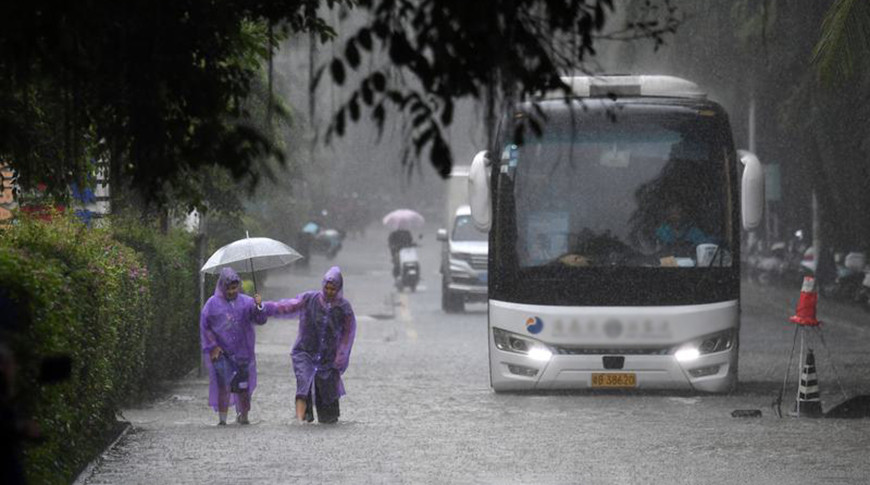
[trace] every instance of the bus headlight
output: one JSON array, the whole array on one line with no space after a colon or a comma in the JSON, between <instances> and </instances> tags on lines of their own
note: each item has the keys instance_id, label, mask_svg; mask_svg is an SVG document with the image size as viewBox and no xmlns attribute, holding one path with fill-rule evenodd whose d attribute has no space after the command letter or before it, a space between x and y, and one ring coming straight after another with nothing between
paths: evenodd
<instances>
[{"instance_id":1,"label":"bus headlight","mask_svg":"<svg viewBox=\"0 0 870 485\"><path fill-rule=\"evenodd\" d=\"M689 362L694 360L703 355L729 350L733 346L735 330L730 329L699 338L677 347L674 351L674 355L677 360L681 362Z\"/></svg>"},{"instance_id":2,"label":"bus headlight","mask_svg":"<svg viewBox=\"0 0 870 485\"><path fill-rule=\"evenodd\" d=\"M500 350L525 355L534 360L545 362L550 360L552 356L552 351L544 344L536 340L496 328L492 328L495 346Z\"/></svg>"},{"instance_id":3,"label":"bus headlight","mask_svg":"<svg viewBox=\"0 0 870 485\"><path fill-rule=\"evenodd\" d=\"M696 359L701 355L697 348L689 347L685 347L677 350L674 355L677 360L681 362L688 362L692 361Z\"/></svg>"}]
</instances>

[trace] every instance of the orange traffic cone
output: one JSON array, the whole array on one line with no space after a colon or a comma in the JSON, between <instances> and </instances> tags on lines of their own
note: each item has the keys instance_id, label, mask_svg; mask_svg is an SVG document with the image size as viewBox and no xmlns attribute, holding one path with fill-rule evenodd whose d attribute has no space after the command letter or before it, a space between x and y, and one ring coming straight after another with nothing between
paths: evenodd
<instances>
[{"instance_id":1,"label":"orange traffic cone","mask_svg":"<svg viewBox=\"0 0 870 485\"><path fill-rule=\"evenodd\" d=\"M792 322L801 325L812 326L816 326L820 324L816 317L816 309L818 298L818 294L815 285L815 279L811 276L805 276L800 294L800 298L795 315L788 318Z\"/></svg>"},{"instance_id":2,"label":"orange traffic cone","mask_svg":"<svg viewBox=\"0 0 870 485\"><path fill-rule=\"evenodd\" d=\"M816 373L814 355L812 349L808 349L808 353L806 358L806 362L802 369L796 405L796 412L798 416L816 418L822 416L819 388Z\"/></svg>"}]
</instances>

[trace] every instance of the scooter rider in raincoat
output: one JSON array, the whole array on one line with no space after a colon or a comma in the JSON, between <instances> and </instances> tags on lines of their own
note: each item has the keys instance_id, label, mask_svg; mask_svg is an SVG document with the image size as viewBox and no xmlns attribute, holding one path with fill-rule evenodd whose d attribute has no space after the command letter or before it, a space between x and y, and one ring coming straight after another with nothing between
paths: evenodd
<instances>
[{"instance_id":1,"label":"scooter rider in raincoat","mask_svg":"<svg viewBox=\"0 0 870 485\"><path fill-rule=\"evenodd\" d=\"M412 234L407 229L398 229L391 232L388 237L388 244L393 265L393 269L392 273L394 278L398 278L400 275L399 258L399 251L403 248L412 246L414 242Z\"/></svg>"}]
</instances>

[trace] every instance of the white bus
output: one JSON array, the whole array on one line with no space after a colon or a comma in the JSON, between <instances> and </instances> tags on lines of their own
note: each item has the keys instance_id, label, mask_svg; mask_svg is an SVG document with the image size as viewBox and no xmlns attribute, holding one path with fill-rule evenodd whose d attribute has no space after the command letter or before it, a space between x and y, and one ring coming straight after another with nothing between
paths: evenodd
<instances>
[{"instance_id":1,"label":"white bus","mask_svg":"<svg viewBox=\"0 0 870 485\"><path fill-rule=\"evenodd\" d=\"M495 391L614 388L664 389L725 393L736 387L739 338L739 250L741 213L744 228L756 227L761 219L764 194L761 164L752 153L735 151L727 114L692 82L669 76L603 76L565 78L572 90L568 97L561 91L532 102L517 103L501 120L494 149L474 157L469 176L469 196L475 225L489 232L488 328L491 385ZM537 118L538 128L531 130L528 117ZM738 184L739 163L743 164L742 184Z\"/></svg>"}]
</instances>

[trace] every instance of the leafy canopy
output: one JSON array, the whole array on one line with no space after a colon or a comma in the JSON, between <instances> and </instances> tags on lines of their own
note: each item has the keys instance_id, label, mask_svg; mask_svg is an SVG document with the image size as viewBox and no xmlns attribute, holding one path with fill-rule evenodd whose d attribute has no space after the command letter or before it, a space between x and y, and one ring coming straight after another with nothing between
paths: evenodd
<instances>
[{"instance_id":1,"label":"leafy canopy","mask_svg":"<svg viewBox=\"0 0 870 485\"><path fill-rule=\"evenodd\" d=\"M334 114L328 134L343 134L347 120L358 120L365 106L381 130L391 107L410 117L408 154L419 157L425 148L436 170L446 176L453 161L442 131L452 121L456 101L463 98L485 99L491 117L498 101L557 87L565 88L558 76L578 70L595 53L594 42L602 38L626 40L648 36L658 43L678 25L670 0L650 0L630 2L639 15L607 34L604 21L614 12L614 0L215 0L208 2L189 0L85 0L74 2L35 1L2 3L0 17L9 19L0 38L0 156L18 169L25 189L40 181L59 194L72 182L84 182L94 160L108 160L114 195L127 184L146 199L164 203L168 197L185 197L195 204L203 196L192 181L204 166L224 168L236 179L248 175L255 182L270 160L284 161L285 154L270 126L272 116L286 117L286 110L273 110L271 87L266 92L268 108L254 113L248 100L256 91L257 80L280 40L293 33L312 32L324 42L336 34L318 14L324 8L359 7L371 15L327 67L335 84L344 84L348 69L359 69L364 55L385 51L387 59L365 75ZM265 110L265 123L254 118Z\"/></svg>"},{"instance_id":2,"label":"leafy canopy","mask_svg":"<svg viewBox=\"0 0 870 485\"><path fill-rule=\"evenodd\" d=\"M2 3L0 18L6 19L0 42L0 156L18 169L25 189L41 181L56 193L63 193L70 182L83 182L93 160L109 160L114 189L128 183L147 200L163 195L167 185L184 181L203 166L216 166L227 168L234 177L259 174L261 160L285 158L270 132L259 128L245 100L280 39L292 32L313 31L325 40L334 36L334 30L316 15L320 5L350 4L350 0L218 0L207 2L188 0L133 0L129 1L87 0L73 2L35 1Z\"/></svg>"},{"instance_id":3,"label":"leafy canopy","mask_svg":"<svg viewBox=\"0 0 870 485\"><path fill-rule=\"evenodd\" d=\"M557 88L568 89L559 77L586 69L586 62L596 54L594 43L601 39L624 40L651 38L660 46L665 35L674 31L678 23L675 9L668 0L647 0L635 9L637 17L605 33L605 23L615 10L613 0L359 0L358 6L368 11L371 19L346 41L342 52L327 65L334 83L344 84L348 69L361 69L363 55L384 51L388 60L370 69L334 114L327 136L344 134L347 120L358 121L363 106L370 108L372 117L382 131L389 107L396 108L410 118L409 137L415 158L428 146L431 163L442 176L448 175L453 162L450 149L443 135L443 128L452 122L456 100L463 98L482 99L488 103L491 117L498 99L510 99Z\"/></svg>"}]
</instances>

